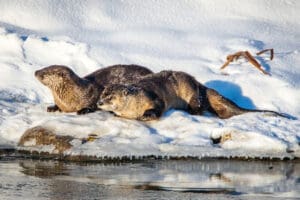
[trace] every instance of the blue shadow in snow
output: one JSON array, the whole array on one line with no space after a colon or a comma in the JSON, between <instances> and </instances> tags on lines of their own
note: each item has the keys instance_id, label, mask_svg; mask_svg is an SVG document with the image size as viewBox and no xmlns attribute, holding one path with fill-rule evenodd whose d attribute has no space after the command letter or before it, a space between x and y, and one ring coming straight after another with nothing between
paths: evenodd
<instances>
[{"instance_id":1,"label":"blue shadow in snow","mask_svg":"<svg viewBox=\"0 0 300 200\"><path fill-rule=\"evenodd\" d=\"M256 56L255 58L258 60L261 65L265 70L266 71L270 74L271 74L270 69L271 71L271 68L269 64L267 64L267 63L262 57Z\"/></svg>"},{"instance_id":2,"label":"blue shadow in snow","mask_svg":"<svg viewBox=\"0 0 300 200\"><path fill-rule=\"evenodd\" d=\"M23 35L19 37L21 38L20 39L25 42L28 38L28 36L27 35ZM48 42L50 40L46 37L41 37L40 39L45 42Z\"/></svg>"},{"instance_id":3,"label":"blue shadow in snow","mask_svg":"<svg viewBox=\"0 0 300 200\"><path fill-rule=\"evenodd\" d=\"M48 42L50 40L46 37L41 37L41 40L45 42Z\"/></svg>"},{"instance_id":4,"label":"blue shadow in snow","mask_svg":"<svg viewBox=\"0 0 300 200\"><path fill-rule=\"evenodd\" d=\"M259 56L252 55L259 61L259 62L265 70L266 71L269 73L270 73L271 68L269 64L267 64L267 63L264 59L263 57ZM265 46L264 42L257 40L251 40L251 44L257 49L263 50L264 48L265 50Z\"/></svg>"},{"instance_id":5,"label":"blue shadow in snow","mask_svg":"<svg viewBox=\"0 0 300 200\"><path fill-rule=\"evenodd\" d=\"M160 135L156 129L151 127L147 125L146 126L150 132L151 134L156 135ZM173 139L169 137L163 136L164 138L163 143L170 143L174 140Z\"/></svg>"},{"instance_id":6,"label":"blue shadow in snow","mask_svg":"<svg viewBox=\"0 0 300 200\"><path fill-rule=\"evenodd\" d=\"M20 36L20 37L22 41L26 41L28 37L29 36L24 35Z\"/></svg>"},{"instance_id":7,"label":"blue shadow in snow","mask_svg":"<svg viewBox=\"0 0 300 200\"><path fill-rule=\"evenodd\" d=\"M224 81L216 80L212 81L210 81L205 83L206 86L210 88L214 89L220 93L220 94L236 103L238 105L243 108L250 109L256 109L256 106L255 106L250 98L243 96L241 88L237 85L233 83Z\"/></svg>"},{"instance_id":8,"label":"blue shadow in snow","mask_svg":"<svg viewBox=\"0 0 300 200\"><path fill-rule=\"evenodd\" d=\"M251 40L251 42L252 46L253 46L258 49L262 49L266 46L265 45L262 41L258 40Z\"/></svg>"}]
</instances>

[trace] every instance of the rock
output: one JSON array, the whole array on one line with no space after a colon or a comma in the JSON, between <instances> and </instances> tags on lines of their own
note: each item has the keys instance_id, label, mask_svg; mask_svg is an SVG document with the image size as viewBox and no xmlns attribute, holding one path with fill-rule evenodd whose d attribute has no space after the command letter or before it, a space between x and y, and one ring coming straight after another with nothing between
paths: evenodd
<instances>
[{"instance_id":1,"label":"rock","mask_svg":"<svg viewBox=\"0 0 300 200\"><path fill-rule=\"evenodd\" d=\"M42 152L44 147L48 147L47 152L51 153L52 154L63 154L64 152L72 147L71 142L74 138L71 136L65 136L57 135L50 130L41 126L37 126L32 128L31 128L26 131L21 138L18 144L18 147L25 148L22 150L36 150ZM51 147L53 152L49 152L49 147Z\"/></svg>"}]
</instances>

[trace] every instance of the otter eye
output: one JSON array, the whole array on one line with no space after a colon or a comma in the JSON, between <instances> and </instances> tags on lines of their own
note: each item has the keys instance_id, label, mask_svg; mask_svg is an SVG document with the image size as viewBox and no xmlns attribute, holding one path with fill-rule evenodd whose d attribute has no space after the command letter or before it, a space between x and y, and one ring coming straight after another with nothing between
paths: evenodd
<instances>
[{"instance_id":1,"label":"otter eye","mask_svg":"<svg viewBox=\"0 0 300 200\"><path fill-rule=\"evenodd\" d=\"M108 98L109 94L110 93L104 93L104 95L103 96L107 98Z\"/></svg>"}]
</instances>

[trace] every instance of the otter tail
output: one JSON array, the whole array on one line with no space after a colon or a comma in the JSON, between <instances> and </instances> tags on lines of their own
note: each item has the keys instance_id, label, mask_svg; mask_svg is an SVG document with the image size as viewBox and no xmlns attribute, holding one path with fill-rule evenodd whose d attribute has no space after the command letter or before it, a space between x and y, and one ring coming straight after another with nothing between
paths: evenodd
<instances>
[{"instance_id":1,"label":"otter tail","mask_svg":"<svg viewBox=\"0 0 300 200\"><path fill-rule=\"evenodd\" d=\"M209 105L208 110L209 111L216 114L219 118L226 119L236 115L239 115L244 113L253 112L258 112L267 113L271 115L274 115L290 119L294 119L295 118L286 114L280 113L274 111L266 110L255 110L257 109L252 110L239 107L239 106L232 101L226 98L221 95L216 91L212 89L207 88L206 93L207 100Z\"/></svg>"}]
</instances>

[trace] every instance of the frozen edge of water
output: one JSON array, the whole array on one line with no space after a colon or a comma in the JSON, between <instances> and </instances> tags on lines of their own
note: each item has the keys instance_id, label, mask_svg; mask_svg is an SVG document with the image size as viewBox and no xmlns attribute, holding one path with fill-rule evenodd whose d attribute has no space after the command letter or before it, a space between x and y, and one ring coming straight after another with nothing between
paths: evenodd
<instances>
[{"instance_id":1,"label":"frozen edge of water","mask_svg":"<svg viewBox=\"0 0 300 200\"><path fill-rule=\"evenodd\" d=\"M125 155L116 157L110 156L73 155L61 154L50 154L49 152L37 151L35 150L29 151L24 148L20 149L0 149L0 160L11 159L20 159L18 158L32 159L69 161L80 162L125 162L153 160L244 160L248 160L277 161L287 160L300 161L300 157L292 155L287 153L280 156L267 154L265 155L256 155L253 153L247 157L241 155L237 153L239 152L234 153L230 152L231 154L230 156L226 156L221 154L199 156L193 155L195 156L188 156L171 154L165 155L155 155L153 154L136 156L130 155ZM229 150L224 150L225 152Z\"/></svg>"}]
</instances>

